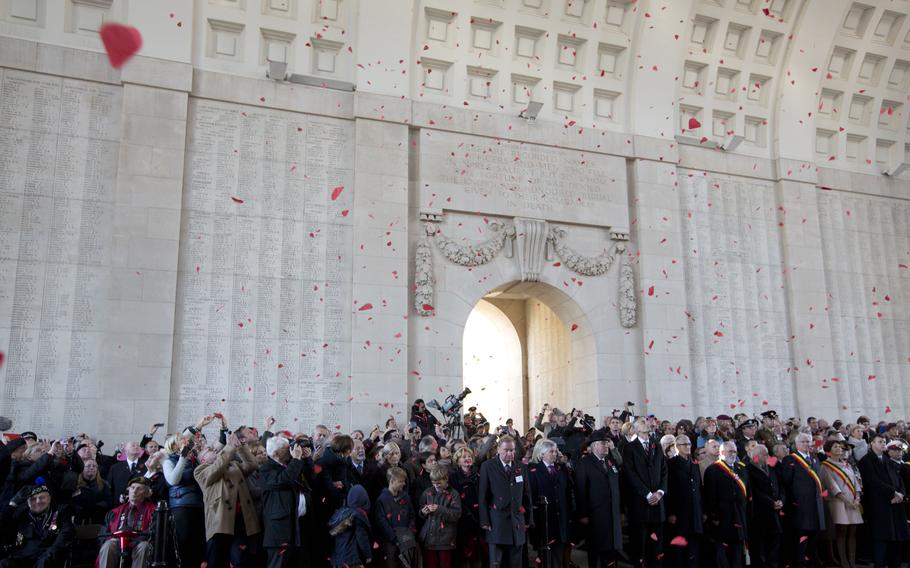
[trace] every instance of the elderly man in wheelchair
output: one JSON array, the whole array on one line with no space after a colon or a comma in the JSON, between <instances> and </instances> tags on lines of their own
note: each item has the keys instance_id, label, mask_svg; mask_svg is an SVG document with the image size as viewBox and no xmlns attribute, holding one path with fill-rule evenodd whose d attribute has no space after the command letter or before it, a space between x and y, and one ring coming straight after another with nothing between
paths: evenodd
<instances>
[{"instance_id":1,"label":"elderly man in wheelchair","mask_svg":"<svg viewBox=\"0 0 910 568\"><path fill-rule=\"evenodd\" d=\"M130 565L134 568L146 568L152 556L151 531L155 506L149 499L152 493L148 480L143 477L135 477L128 482L128 500L108 513L103 531L100 538L102 542L97 561L98 568L113 568ZM131 564L126 563L131 558Z\"/></svg>"}]
</instances>

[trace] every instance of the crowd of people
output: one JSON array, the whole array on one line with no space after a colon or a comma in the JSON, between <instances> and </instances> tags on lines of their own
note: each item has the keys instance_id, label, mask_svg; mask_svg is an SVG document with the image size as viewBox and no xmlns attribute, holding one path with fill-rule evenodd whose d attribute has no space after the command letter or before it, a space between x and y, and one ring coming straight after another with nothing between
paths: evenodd
<instances>
[{"instance_id":1,"label":"crowd of people","mask_svg":"<svg viewBox=\"0 0 910 568\"><path fill-rule=\"evenodd\" d=\"M223 414L206 415L196 424L156 442L158 423L140 438L105 454L102 441L83 433L68 439L46 440L29 431L7 436L0 450L0 568L65 566L80 552L97 566L158 566L356 568L368 563L389 568L512 568L571 568L574 559L594 568L620 565L700 567L857 566L857 557L871 559L875 566L899 566L909 540L907 487L910 483L910 463L905 463L910 432L904 422L874 424L863 416L855 424L811 418L782 420L771 410L753 418L742 414L670 422L653 416L636 416L631 402L597 425L595 418L578 410L567 412L545 406L528 432L516 432L511 420L493 430L476 408L449 417L445 426L417 399L405 428L393 418L369 431L332 432L322 424L309 433L276 430L274 418L267 418L261 431L248 424L230 428ZM0 431L12 426L0 417Z\"/></svg>"}]
</instances>

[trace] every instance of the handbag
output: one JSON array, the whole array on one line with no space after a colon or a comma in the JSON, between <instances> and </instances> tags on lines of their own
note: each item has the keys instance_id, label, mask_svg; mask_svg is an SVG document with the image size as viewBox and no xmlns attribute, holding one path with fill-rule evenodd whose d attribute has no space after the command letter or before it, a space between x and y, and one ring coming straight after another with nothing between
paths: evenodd
<instances>
[{"instance_id":1,"label":"handbag","mask_svg":"<svg viewBox=\"0 0 910 568\"><path fill-rule=\"evenodd\" d=\"M343 533L352 527L353 523L353 515L349 515L336 525L329 530L330 536L334 537L339 535Z\"/></svg>"}]
</instances>

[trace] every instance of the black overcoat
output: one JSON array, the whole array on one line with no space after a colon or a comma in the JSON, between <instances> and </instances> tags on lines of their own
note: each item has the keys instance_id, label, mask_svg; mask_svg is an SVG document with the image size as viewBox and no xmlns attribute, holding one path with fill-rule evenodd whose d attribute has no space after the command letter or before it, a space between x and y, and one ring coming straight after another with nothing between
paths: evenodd
<instances>
[{"instance_id":1,"label":"black overcoat","mask_svg":"<svg viewBox=\"0 0 910 568\"><path fill-rule=\"evenodd\" d=\"M668 467L668 488L666 498L667 516L672 515L676 517L676 524L671 526L675 534L684 535L702 534L703 530L702 513L702 482L699 466L691 460L679 456L675 456L667 461Z\"/></svg>"},{"instance_id":2,"label":"black overcoat","mask_svg":"<svg viewBox=\"0 0 910 568\"><path fill-rule=\"evenodd\" d=\"M479 494L479 512L481 525L490 527L485 538L489 544L520 546L526 544L526 532L530 522L532 503L527 467L520 462L513 462L512 467L513 473L509 477L500 459L497 456L484 462L480 469Z\"/></svg>"},{"instance_id":3,"label":"black overcoat","mask_svg":"<svg viewBox=\"0 0 910 568\"><path fill-rule=\"evenodd\" d=\"M576 518L588 518L588 525L583 527L588 547L597 546L600 551L620 550L622 546L622 539L620 509L620 475L617 467L609 459L605 460L605 467L593 454L589 453L578 461L575 471L575 484Z\"/></svg>"},{"instance_id":4,"label":"black overcoat","mask_svg":"<svg viewBox=\"0 0 910 568\"><path fill-rule=\"evenodd\" d=\"M786 495L785 506L786 518L789 527L801 531L817 531L825 529L825 511L822 494L815 480L797 460L793 453L783 459L778 466L778 475ZM821 466L817 459L811 458L809 465L820 481L821 478Z\"/></svg>"},{"instance_id":5,"label":"black overcoat","mask_svg":"<svg viewBox=\"0 0 910 568\"><path fill-rule=\"evenodd\" d=\"M725 471L719 463L715 463L706 468L704 482L704 503L708 521L708 533L720 541L726 542L745 541L747 533L747 494L744 494L738 483ZM745 471L745 467L738 461L733 467L733 471L745 485L748 493L748 481Z\"/></svg>"},{"instance_id":6,"label":"black overcoat","mask_svg":"<svg viewBox=\"0 0 910 568\"><path fill-rule=\"evenodd\" d=\"M640 441L636 439L628 443L623 450L623 466L622 470L626 492L624 496L627 512L632 522L649 523L661 523L665 521L665 499L661 499L656 506L649 505L646 498L649 493L656 493L659 489L666 494L668 479L667 464L659 444L651 438L649 451L646 453Z\"/></svg>"},{"instance_id":7,"label":"black overcoat","mask_svg":"<svg viewBox=\"0 0 910 568\"><path fill-rule=\"evenodd\" d=\"M528 468L531 493L534 497L534 507L535 545L541 544L542 532L544 528L544 507L541 499L546 498L546 525L548 540L561 543L568 542L569 536L570 517L573 507L571 475L564 464L554 464L554 474L552 478L548 472L547 466L542 462L529 464Z\"/></svg>"},{"instance_id":8,"label":"black overcoat","mask_svg":"<svg viewBox=\"0 0 910 568\"><path fill-rule=\"evenodd\" d=\"M892 504L891 500L896 492L906 495L905 489L895 464L887 457L881 460L870 450L858 463L863 485L863 494L864 518L869 527L869 532L874 540L893 541L905 541L910 539L906 509L902 503Z\"/></svg>"},{"instance_id":9,"label":"black overcoat","mask_svg":"<svg viewBox=\"0 0 910 568\"><path fill-rule=\"evenodd\" d=\"M264 530L263 547L279 547L283 545L298 545L298 520L297 516L300 479L304 466L304 461L292 458L286 467L272 459L268 459L260 468L262 492L262 518ZM307 515L313 514L309 501Z\"/></svg>"},{"instance_id":10,"label":"black overcoat","mask_svg":"<svg viewBox=\"0 0 910 568\"><path fill-rule=\"evenodd\" d=\"M782 534L782 527L780 510L774 510L774 502L778 500L784 502L784 498L777 474L777 468L768 467L768 474L752 462L747 467L749 491L750 495L749 512L749 530L756 534Z\"/></svg>"}]
</instances>

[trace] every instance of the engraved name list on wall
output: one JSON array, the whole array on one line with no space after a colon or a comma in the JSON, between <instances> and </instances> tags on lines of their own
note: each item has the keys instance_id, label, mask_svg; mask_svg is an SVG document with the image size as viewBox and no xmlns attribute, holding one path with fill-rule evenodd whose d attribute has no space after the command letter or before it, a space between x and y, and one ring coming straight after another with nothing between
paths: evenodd
<instances>
[{"instance_id":1,"label":"engraved name list on wall","mask_svg":"<svg viewBox=\"0 0 910 568\"><path fill-rule=\"evenodd\" d=\"M0 73L0 350L7 349L7 364L0 368L0 413L34 430L48 434L104 429L104 417L89 410L106 394L102 383L112 254L113 196L117 174L122 94L120 87L4 69Z\"/></svg>"},{"instance_id":2,"label":"engraved name list on wall","mask_svg":"<svg viewBox=\"0 0 910 568\"><path fill-rule=\"evenodd\" d=\"M308 430L316 423L347 425L346 401L349 397L353 231L349 214L353 201L353 125L339 120L217 102L192 100L190 110L182 224L174 362L170 414L173 426L193 423L203 414L219 411L231 417L232 424L260 422L266 415L274 415L281 424Z\"/></svg>"}]
</instances>

